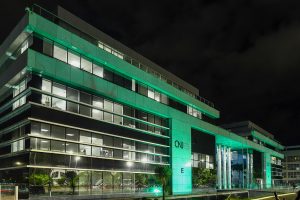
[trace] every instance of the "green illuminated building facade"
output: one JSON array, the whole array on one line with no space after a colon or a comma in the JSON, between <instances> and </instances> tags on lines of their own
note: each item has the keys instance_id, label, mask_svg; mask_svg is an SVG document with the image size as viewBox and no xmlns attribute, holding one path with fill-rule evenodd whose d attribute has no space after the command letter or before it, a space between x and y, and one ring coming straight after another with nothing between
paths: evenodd
<instances>
[{"instance_id":1,"label":"green illuminated building facade","mask_svg":"<svg viewBox=\"0 0 300 200\"><path fill-rule=\"evenodd\" d=\"M283 155L277 151L281 146L274 148L257 143L211 123L220 117L219 111L208 101L198 96L199 90L172 74L60 7L55 15L37 6L32 6L0 47L0 182L5 183L15 183L20 185L22 195L31 198L41 195L64 195L71 194L82 195L143 194L150 191L148 185L155 185L154 170L157 166L169 166L173 172L170 182L172 195L189 194L193 191L192 174L193 168L207 168L215 171L218 177L214 187L221 189L232 189L232 160L233 152L257 152L264 161L260 169L266 174L261 179L265 187L272 187L271 157L282 159ZM268 137L261 136L261 140L274 147L275 143L270 142ZM250 187L252 179L249 175L248 182L238 187Z\"/></svg>"}]
</instances>

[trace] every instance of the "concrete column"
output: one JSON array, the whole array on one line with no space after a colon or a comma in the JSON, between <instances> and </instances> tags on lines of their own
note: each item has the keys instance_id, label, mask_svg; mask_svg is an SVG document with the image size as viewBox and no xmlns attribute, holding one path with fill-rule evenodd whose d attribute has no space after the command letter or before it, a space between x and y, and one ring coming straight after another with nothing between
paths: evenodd
<instances>
[{"instance_id":1,"label":"concrete column","mask_svg":"<svg viewBox=\"0 0 300 200\"><path fill-rule=\"evenodd\" d=\"M222 171L221 156L221 146L219 145L217 145L217 157L216 155L217 161L217 177L218 189L222 189Z\"/></svg>"},{"instance_id":2,"label":"concrete column","mask_svg":"<svg viewBox=\"0 0 300 200\"><path fill-rule=\"evenodd\" d=\"M226 150L227 151L226 147L222 147L222 162L223 166L222 167L223 171L222 169L223 183L223 188L226 189L227 189L227 178L226 174L227 175L226 171L227 167L226 168L227 164L226 165L227 161L226 156L227 158L226 154L227 154Z\"/></svg>"},{"instance_id":3,"label":"concrete column","mask_svg":"<svg viewBox=\"0 0 300 200\"><path fill-rule=\"evenodd\" d=\"M231 148L228 147L227 150L227 185L228 187L226 188L231 189Z\"/></svg>"}]
</instances>

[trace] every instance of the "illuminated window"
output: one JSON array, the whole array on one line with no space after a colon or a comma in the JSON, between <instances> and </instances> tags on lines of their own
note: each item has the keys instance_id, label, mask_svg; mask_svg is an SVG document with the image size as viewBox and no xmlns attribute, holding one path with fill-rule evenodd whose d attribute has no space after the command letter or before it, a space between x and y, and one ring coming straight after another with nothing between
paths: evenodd
<instances>
[{"instance_id":1,"label":"illuminated window","mask_svg":"<svg viewBox=\"0 0 300 200\"><path fill-rule=\"evenodd\" d=\"M71 53L69 49L68 54L68 63L73 66L79 68L80 68L80 56L75 54L76 53Z\"/></svg>"},{"instance_id":2,"label":"illuminated window","mask_svg":"<svg viewBox=\"0 0 300 200\"><path fill-rule=\"evenodd\" d=\"M67 62L67 50L57 46L58 45L55 45L53 51L53 57L60 60L64 62Z\"/></svg>"}]
</instances>

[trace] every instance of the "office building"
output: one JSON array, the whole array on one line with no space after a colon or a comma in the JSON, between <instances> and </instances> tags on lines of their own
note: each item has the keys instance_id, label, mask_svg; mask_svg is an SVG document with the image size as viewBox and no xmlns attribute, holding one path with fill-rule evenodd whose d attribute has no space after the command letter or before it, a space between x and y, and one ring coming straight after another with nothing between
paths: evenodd
<instances>
[{"instance_id":1,"label":"office building","mask_svg":"<svg viewBox=\"0 0 300 200\"><path fill-rule=\"evenodd\" d=\"M261 169L267 173L262 179L264 187L271 187L272 180L271 171L271 157L283 159L283 155L274 149L247 139L215 125L213 121L221 116L212 103L200 97L198 89L174 75L60 7L55 14L35 5L26 11L25 15L1 45L0 50L0 179L1 183L15 183L20 185L29 198L40 195L66 195L70 194L83 195L95 195L148 192L147 186L153 184L154 169L158 166L170 166L172 173L170 184L172 195L192 193L192 168L202 167L216 170L218 175L216 187L220 189L232 189L231 167L232 153L236 151L257 151L265 160L265 165Z\"/></svg>"},{"instance_id":2,"label":"office building","mask_svg":"<svg viewBox=\"0 0 300 200\"><path fill-rule=\"evenodd\" d=\"M294 146L287 146L283 152L284 156L283 165L283 182L289 185L299 185L300 183L300 146L298 145Z\"/></svg>"}]
</instances>

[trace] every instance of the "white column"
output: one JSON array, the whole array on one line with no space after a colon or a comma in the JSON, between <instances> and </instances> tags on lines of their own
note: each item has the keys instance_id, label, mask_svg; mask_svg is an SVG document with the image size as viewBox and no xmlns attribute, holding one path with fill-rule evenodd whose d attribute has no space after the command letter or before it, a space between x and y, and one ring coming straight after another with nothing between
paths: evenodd
<instances>
[{"instance_id":1,"label":"white column","mask_svg":"<svg viewBox=\"0 0 300 200\"><path fill-rule=\"evenodd\" d=\"M250 172L250 162L248 149L247 148L246 159L246 188L249 188L249 184Z\"/></svg>"},{"instance_id":2,"label":"white column","mask_svg":"<svg viewBox=\"0 0 300 200\"><path fill-rule=\"evenodd\" d=\"M222 189L222 173L221 169L222 171L221 158L221 146L219 145L217 145L217 157L216 155L217 161L217 175L218 189Z\"/></svg>"},{"instance_id":3,"label":"white column","mask_svg":"<svg viewBox=\"0 0 300 200\"><path fill-rule=\"evenodd\" d=\"M228 187L226 188L231 189L231 148L228 147L227 150L227 183Z\"/></svg>"},{"instance_id":4,"label":"white column","mask_svg":"<svg viewBox=\"0 0 300 200\"><path fill-rule=\"evenodd\" d=\"M226 155L227 151L226 153L226 147L222 147L222 161L223 167L222 165L223 172L222 170L223 182L223 188L226 189L227 189L227 178L226 174L227 176L226 170L227 169L226 165L227 167L226 162L227 164L226 160L227 162Z\"/></svg>"},{"instance_id":5,"label":"white column","mask_svg":"<svg viewBox=\"0 0 300 200\"><path fill-rule=\"evenodd\" d=\"M253 153L251 153L250 156L250 189L252 187L253 181Z\"/></svg>"}]
</instances>

